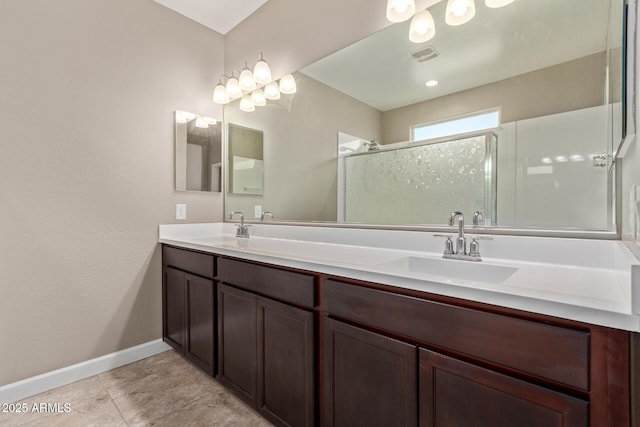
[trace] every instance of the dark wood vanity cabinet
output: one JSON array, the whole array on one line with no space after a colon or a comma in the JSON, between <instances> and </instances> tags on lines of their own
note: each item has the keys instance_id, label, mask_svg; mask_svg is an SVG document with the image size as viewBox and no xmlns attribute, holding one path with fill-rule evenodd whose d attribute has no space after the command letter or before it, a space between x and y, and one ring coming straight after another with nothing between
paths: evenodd
<instances>
[{"instance_id":1,"label":"dark wood vanity cabinet","mask_svg":"<svg viewBox=\"0 0 640 427\"><path fill-rule=\"evenodd\" d=\"M218 380L256 408L260 412L276 424L296 426L315 426L315 361L313 297L314 281L313 276L221 258L218 265L218 328ZM283 303L272 298L282 299Z\"/></svg>"},{"instance_id":2,"label":"dark wood vanity cabinet","mask_svg":"<svg viewBox=\"0 0 640 427\"><path fill-rule=\"evenodd\" d=\"M324 424L331 426L415 426L417 422L417 373L416 360L417 350L415 346L331 319L325 319L324 324Z\"/></svg>"},{"instance_id":3,"label":"dark wood vanity cabinet","mask_svg":"<svg viewBox=\"0 0 640 427\"><path fill-rule=\"evenodd\" d=\"M492 426L635 427L631 420L638 418L640 404L634 394L640 387L640 338L629 332L500 307L372 283L333 277L166 246L163 246L163 336L165 341L237 394L276 425L305 426Z\"/></svg>"},{"instance_id":4,"label":"dark wood vanity cabinet","mask_svg":"<svg viewBox=\"0 0 640 427\"><path fill-rule=\"evenodd\" d=\"M214 326L215 312L215 290L213 278L214 272L214 257L210 255L164 246L163 251L163 340L212 377L215 373L215 330Z\"/></svg>"},{"instance_id":5,"label":"dark wood vanity cabinet","mask_svg":"<svg viewBox=\"0 0 640 427\"><path fill-rule=\"evenodd\" d=\"M324 393L323 424L328 426L383 425L436 427L457 426L545 426L629 426L628 353L628 333L535 315L539 320L512 316L513 310L500 309L487 311L382 290L383 286L326 279L321 285L324 336L323 385Z\"/></svg>"},{"instance_id":6,"label":"dark wood vanity cabinet","mask_svg":"<svg viewBox=\"0 0 640 427\"><path fill-rule=\"evenodd\" d=\"M588 426L588 402L578 399L468 363L427 350L419 349L419 425L423 427L463 426L520 427L569 427Z\"/></svg>"}]
</instances>

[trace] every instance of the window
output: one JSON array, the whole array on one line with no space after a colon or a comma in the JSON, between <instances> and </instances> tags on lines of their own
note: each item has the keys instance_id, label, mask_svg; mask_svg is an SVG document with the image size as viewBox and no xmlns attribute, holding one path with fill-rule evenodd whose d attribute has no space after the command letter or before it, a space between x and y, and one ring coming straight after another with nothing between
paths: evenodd
<instances>
[{"instance_id":1,"label":"window","mask_svg":"<svg viewBox=\"0 0 640 427\"><path fill-rule=\"evenodd\" d=\"M411 141L418 141L449 136L495 128L499 126L500 122L500 109L496 109L472 114L447 120L427 124L411 126Z\"/></svg>"}]
</instances>

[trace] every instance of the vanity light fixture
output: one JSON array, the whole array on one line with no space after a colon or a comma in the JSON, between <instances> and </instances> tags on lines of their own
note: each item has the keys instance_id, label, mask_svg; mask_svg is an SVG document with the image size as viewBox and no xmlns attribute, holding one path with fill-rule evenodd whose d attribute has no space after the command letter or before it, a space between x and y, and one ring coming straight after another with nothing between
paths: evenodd
<instances>
[{"instance_id":1,"label":"vanity light fixture","mask_svg":"<svg viewBox=\"0 0 640 427\"><path fill-rule=\"evenodd\" d=\"M499 8L507 5L513 2L515 0L485 0L485 5L490 8Z\"/></svg>"},{"instance_id":2,"label":"vanity light fixture","mask_svg":"<svg viewBox=\"0 0 640 427\"><path fill-rule=\"evenodd\" d=\"M252 112L255 110L255 106L251 98L251 95L247 94L242 97L240 103L240 110L241 110L245 112Z\"/></svg>"},{"instance_id":3,"label":"vanity light fixture","mask_svg":"<svg viewBox=\"0 0 640 427\"><path fill-rule=\"evenodd\" d=\"M433 16L428 10L424 10L415 14L410 24L409 35L410 42L421 43L431 40L435 35L435 26Z\"/></svg>"},{"instance_id":4,"label":"vanity light fixture","mask_svg":"<svg viewBox=\"0 0 640 427\"><path fill-rule=\"evenodd\" d=\"M264 93L262 89L255 89L251 94L251 99L254 105L257 106L265 106L266 104L266 99Z\"/></svg>"},{"instance_id":5,"label":"vanity light fixture","mask_svg":"<svg viewBox=\"0 0 640 427\"><path fill-rule=\"evenodd\" d=\"M257 88L256 81L254 78L253 73L248 67L245 61L245 66L240 75L238 80L239 82L239 86L242 91L251 91Z\"/></svg>"},{"instance_id":6,"label":"vanity light fixture","mask_svg":"<svg viewBox=\"0 0 640 427\"><path fill-rule=\"evenodd\" d=\"M445 21L448 25L455 26L464 24L472 19L475 15L475 4L474 0L448 0L445 15Z\"/></svg>"},{"instance_id":7,"label":"vanity light fixture","mask_svg":"<svg viewBox=\"0 0 640 427\"><path fill-rule=\"evenodd\" d=\"M434 37L436 31L433 17L428 9L432 6L445 0L426 0L425 9L415 14L415 2L412 0L388 0L386 16L389 21L396 23L405 21L413 16L409 30L409 39L415 43L422 43L427 41ZM445 15L445 22L451 26L458 26L469 22L475 15L475 0L447 0ZM485 0L485 5L490 8L499 8L507 5L516 0Z\"/></svg>"},{"instance_id":8,"label":"vanity light fixture","mask_svg":"<svg viewBox=\"0 0 640 427\"><path fill-rule=\"evenodd\" d=\"M264 91L265 98L269 100L276 100L280 99L280 91L279 86L277 82L270 82L265 86Z\"/></svg>"},{"instance_id":9,"label":"vanity light fixture","mask_svg":"<svg viewBox=\"0 0 640 427\"><path fill-rule=\"evenodd\" d=\"M234 100L241 98L240 105L241 110L247 112L255 111L255 106L262 106L266 105L267 100L279 100L282 94L292 94L296 93L297 89L295 78L291 74L287 74L278 81L272 81L271 71L261 52L257 62L252 71L246 62L244 67L239 74L239 78L235 78L235 70L230 76L222 75L214 90L213 97L213 101L218 104L226 104ZM225 84L223 84L223 77L227 79Z\"/></svg>"},{"instance_id":10,"label":"vanity light fixture","mask_svg":"<svg viewBox=\"0 0 640 427\"><path fill-rule=\"evenodd\" d=\"M222 78L220 78L218 85L215 87L213 95L213 101L218 104L226 104L230 102L230 98L226 90L226 86L222 84Z\"/></svg>"},{"instance_id":11,"label":"vanity light fixture","mask_svg":"<svg viewBox=\"0 0 640 427\"><path fill-rule=\"evenodd\" d=\"M226 91L230 99L234 99L239 97L242 96L242 90L239 85L239 82L237 78L236 79L233 73L232 74L232 75L228 80L226 84Z\"/></svg>"},{"instance_id":12,"label":"vanity light fixture","mask_svg":"<svg viewBox=\"0 0 640 427\"><path fill-rule=\"evenodd\" d=\"M387 19L392 22L397 23L405 21L409 19L414 15L415 11L415 4L414 0L388 0L387 4L386 15Z\"/></svg>"},{"instance_id":13,"label":"vanity light fixture","mask_svg":"<svg viewBox=\"0 0 640 427\"><path fill-rule=\"evenodd\" d=\"M297 89L296 81L292 74L287 74L280 79L280 83L279 88L280 92L284 94L292 94L296 93Z\"/></svg>"},{"instance_id":14,"label":"vanity light fixture","mask_svg":"<svg viewBox=\"0 0 640 427\"><path fill-rule=\"evenodd\" d=\"M217 120L213 119L213 118L205 116L204 118L203 116L204 121L210 126L215 126L217 124Z\"/></svg>"},{"instance_id":15,"label":"vanity light fixture","mask_svg":"<svg viewBox=\"0 0 640 427\"><path fill-rule=\"evenodd\" d=\"M272 78L271 71L269 66L265 60L264 60L262 52L261 52L257 63L255 64L253 72L253 77L257 84L265 85L271 82Z\"/></svg>"}]
</instances>

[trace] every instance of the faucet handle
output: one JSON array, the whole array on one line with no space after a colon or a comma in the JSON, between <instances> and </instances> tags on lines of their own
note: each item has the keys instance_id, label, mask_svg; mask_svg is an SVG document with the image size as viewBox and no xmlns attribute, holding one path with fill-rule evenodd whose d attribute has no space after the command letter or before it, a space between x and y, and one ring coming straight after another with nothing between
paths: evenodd
<instances>
[{"instance_id":1,"label":"faucet handle","mask_svg":"<svg viewBox=\"0 0 640 427\"><path fill-rule=\"evenodd\" d=\"M445 254L449 255L454 254L454 244L451 238L451 235L439 234L433 234L434 237L446 237L444 253Z\"/></svg>"}]
</instances>

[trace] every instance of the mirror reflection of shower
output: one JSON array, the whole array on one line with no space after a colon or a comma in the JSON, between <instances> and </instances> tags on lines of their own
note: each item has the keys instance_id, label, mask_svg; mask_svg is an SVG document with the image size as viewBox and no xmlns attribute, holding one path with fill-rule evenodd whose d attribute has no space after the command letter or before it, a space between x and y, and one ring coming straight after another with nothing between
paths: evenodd
<instances>
[{"instance_id":1,"label":"mirror reflection of shower","mask_svg":"<svg viewBox=\"0 0 640 427\"><path fill-rule=\"evenodd\" d=\"M340 222L345 220L345 207L346 203L345 186L345 174L346 168L344 158L352 154L367 152L372 142L364 138L359 138L342 132L338 132L337 156L338 158L338 176L337 199L337 220Z\"/></svg>"}]
</instances>

